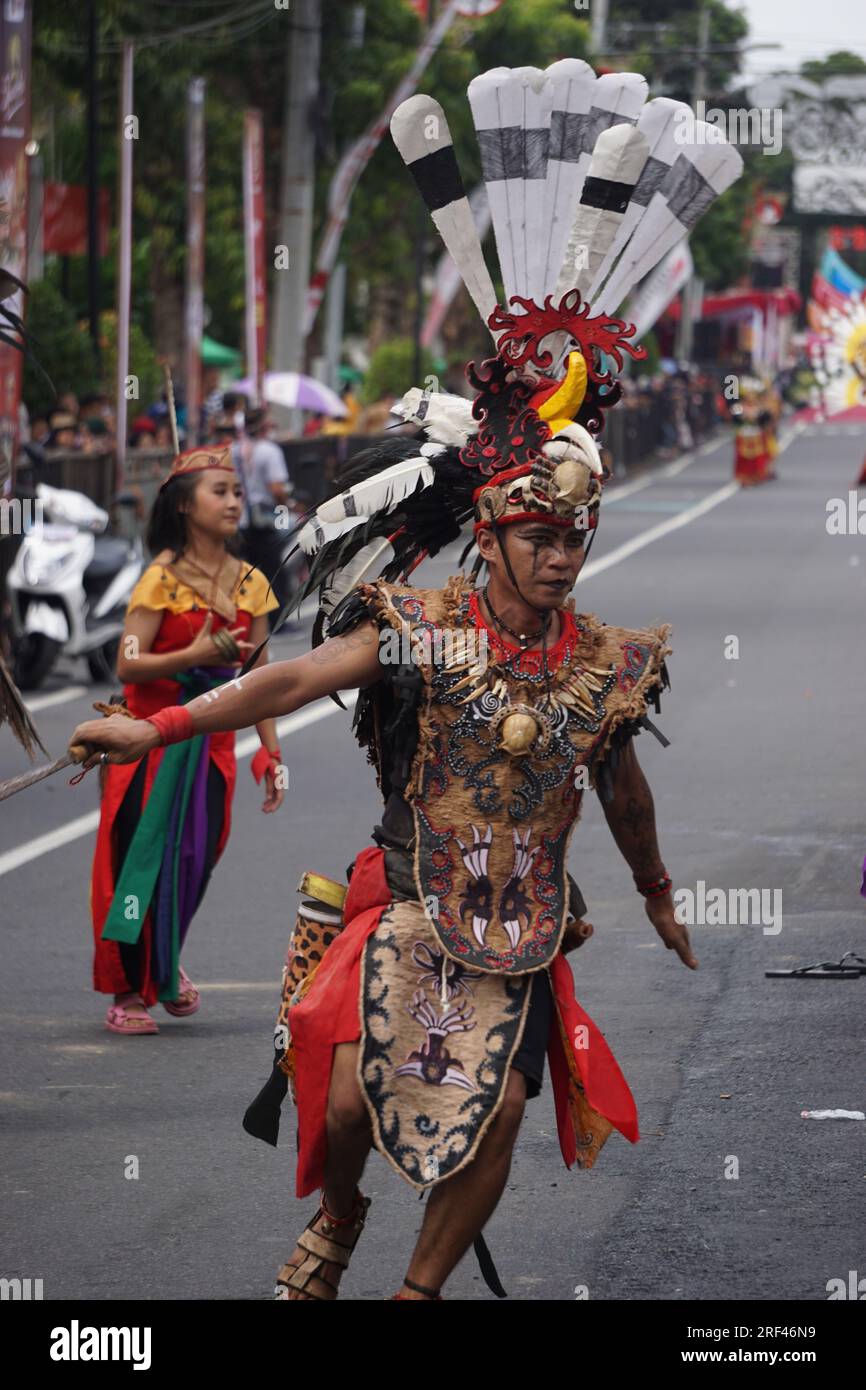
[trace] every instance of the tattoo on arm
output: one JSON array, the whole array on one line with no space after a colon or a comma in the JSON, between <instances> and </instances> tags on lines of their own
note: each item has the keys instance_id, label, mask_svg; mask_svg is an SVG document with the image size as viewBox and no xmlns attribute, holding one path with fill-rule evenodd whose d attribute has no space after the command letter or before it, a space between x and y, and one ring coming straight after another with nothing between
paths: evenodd
<instances>
[{"instance_id":1,"label":"tattoo on arm","mask_svg":"<svg viewBox=\"0 0 866 1390\"><path fill-rule=\"evenodd\" d=\"M369 632L350 632L344 636L331 639L331 645L325 644L314 649L310 654L310 659L318 664L325 664L342 656L348 650L368 645L378 640L377 636Z\"/></svg>"},{"instance_id":2,"label":"tattoo on arm","mask_svg":"<svg viewBox=\"0 0 866 1390\"><path fill-rule=\"evenodd\" d=\"M648 819L652 821L652 806L639 802L636 797L630 796L621 818L623 823L635 838L638 838Z\"/></svg>"},{"instance_id":3,"label":"tattoo on arm","mask_svg":"<svg viewBox=\"0 0 866 1390\"><path fill-rule=\"evenodd\" d=\"M634 874L641 878L652 878L662 873L663 865L658 844L652 794L638 763L633 755L624 761L623 776L614 782L614 799L603 807L610 829L619 848Z\"/></svg>"}]
</instances>

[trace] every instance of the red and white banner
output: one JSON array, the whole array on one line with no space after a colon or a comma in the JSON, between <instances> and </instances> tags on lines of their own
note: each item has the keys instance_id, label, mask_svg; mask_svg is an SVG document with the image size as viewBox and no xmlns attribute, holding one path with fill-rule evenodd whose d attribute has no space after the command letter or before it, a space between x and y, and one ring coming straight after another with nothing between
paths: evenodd
<instances>
[{"instance_id":1,"label":"red and white banner","mask_svg":"<svg viewBox=\"0 0 866 1390\"><path fill-rule=\"evenodd\" d=\"M483 18L493 13L503 4L505 0L460 0L458 7L458 12L462 17L473 18Z\"/></svg>"},{"instance_id":2,"label":"red and white banner","mask_svg":"<svg viewBox=\"0 0 866 1390\"><path fill-rule=\"evenodd\" d=\"M672 302L679 291L691 278L694 267L688 241L684 239L673 247L643 281L627 303L621 317L635 325L634 341L638 342L653 326Z\"/></svg>"},{"instance_id":3,"label":"red and white banner","mask_svg":"<svg viewBox=\"0 0 866 1390\"><path fill-rule=\"evenodd\" d=\"M127 435L127 379L129 371L129 347L131 284L133 150L133 84L134 46L128 41L123 44L118 121L119 156L120 169L117 292L117 367L116 390L117 446L117 490L122 491Z\"/></svg>"},{"instance_id":4,"label":"red and white banner","mask_svg":"<svg viewBox=\"0 0 866 1390\"><path fill-rule=\"evenodd\" d=\"M204 321L205 207L205 80L193 77L189 82L187 92L187 142L186 163L187 185L187 248L185 294L185 379L186 401L186 448L192 447L198 443L202 389L201 374L201 349Z\"/></svg>"},{"instance_id":5,"label":"red and white banner","mask_svg":"<svg viewBox=\"0 0 866 1390\"><path fill-rule=\"evenodd\" d=\"M0 266L24 281L26 274L29 169L25 147L30 138L31 63L31 0L2 0L0 11ZM22 375L22 354L16 349L0 343L0 495L12 489L14 461L17 449ZM19 291L5 303L20 316L24 315L23 293Z\"/></svg>"},{"instance_id":6,"label":"red and white banner","mask_svg":"<svg viewBox=\"0 0 866 1390\"><path fill-rule=\"evenodd\" d=\"M503 4L505 0L459 0L458 11L461 17L480 18L491 14ZM409 4L426 23L429 19L430 0L408 0Z\"/></svg>"},{"instance_id":7,"label":"red and white banner","mask_svg":"<svg viewBox=\"0 0 866 1390\"><path fill-rule=\"evenodd\" d=\"M382 113L350 148L340 163L330 185L328 201L328 221L318 252L315 269L307 294L304 321L304 338L308 337L314 325L338 252L354 189L389 125L391 117L398 106L415 92L420 78L454 22L465 8L466 0L450 0L426 35L418 50L411 68L392 94Z\"/></svg>"},{"instance_id":8,"label":"red and white banner","mask_svg":"<svg viewBox=\"0 0 866 1390\"><path fill-rule=\"evenodd\" d=\"M262 377L265 369L266 341L266 298L264 240L265 225L263 133L261 112L247 109L244 114L244 139L243 162L245 264L246 270L246 374L255 384L256 405L262 401Z\"/></svg>"}]
</instances>

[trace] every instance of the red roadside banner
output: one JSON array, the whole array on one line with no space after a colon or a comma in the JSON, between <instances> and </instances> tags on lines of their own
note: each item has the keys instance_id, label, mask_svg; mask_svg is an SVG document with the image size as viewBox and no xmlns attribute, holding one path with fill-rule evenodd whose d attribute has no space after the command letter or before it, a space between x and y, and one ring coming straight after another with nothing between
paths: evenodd
<instances>
[{"instance_id":1,"label":"red roadside banner","mask_svg":"<svg viewBox=\"0 0 866 1390\"><path fill-rule=\"evenodd\" d=\"M244 225L246 284L246 318L245 322L246 374L255 383L256 405L262 402L262 379L265 367L266 301L264 244L265 222L263 130L261 111L251 109L244 112L243 184L244 192Z\"/></svg>"},{"instance_id":2,"label":"red roadside banner","mask_svg":"<svg viewBox=\"0 0 866 1390\"><path fill-rule=\"evenodd\" d=\"M88 215L86 186L48 181L43 184L43 254L74 255L85 255L87 251ZM110 213L110 202L108 189L99 189L99 255L108 255L108 237Z\"/></svg>"},{"instance_id":3,"label":"red roadside banner","mask_svg":"<svg viewBox=\"0 0 866 1390\"><path fill-rule=\"evenodd\" d=\"M25 148L30 138L31 0L5 0L0 9L0 268L10 271L20 279L26 279L28 195L29 168ZM0 342L0 494L9 493L14 483L13 473L18 441L22 375L22 354L16 349ZM5 303L11 309L23 317L25 296L19 291Z\"/></svg>"}]
</instances>

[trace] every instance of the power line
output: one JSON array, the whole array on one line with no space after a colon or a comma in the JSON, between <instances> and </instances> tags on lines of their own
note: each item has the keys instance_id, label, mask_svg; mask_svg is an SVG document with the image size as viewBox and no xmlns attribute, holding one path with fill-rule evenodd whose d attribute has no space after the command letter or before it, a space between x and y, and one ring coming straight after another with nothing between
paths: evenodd
<instances>
[{"instance_id":1,"label":"power line","mask_svg":"<svg viewBox=\"0 0 866 1390\"><path fill-rule=\"evenodd\" d=\"M263 27L281 14L275 8L272 0L258 0L258 4L247 2L210 19L180 26L172 30L158 30L154 33L128 34L116 40L103 40L98 47L101 54L121 53L125 42L132 42L137 50L166 46L193 38L199 43L226 43L245 37ZM59 40L56 51L86 53L86 45Z\"/></svg>"}]
</instances>

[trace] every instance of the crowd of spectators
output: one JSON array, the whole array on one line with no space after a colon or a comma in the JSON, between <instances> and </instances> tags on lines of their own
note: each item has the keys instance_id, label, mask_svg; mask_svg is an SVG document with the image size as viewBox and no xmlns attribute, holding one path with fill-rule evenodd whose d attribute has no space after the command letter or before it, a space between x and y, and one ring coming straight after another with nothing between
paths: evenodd
<instances>
[{"instance_id":1,"label":"crowd of spectators","mask_svg":"<svg viewBox=\"0 0 866 1390\"><path fill-rule=\"evenodd\" d=\"M656 419L654 446L669 456L688 447L718 419L727 419L727 404L722 395L720 382L694 366L664 361L662 369L649 376L633 372L620 378L623 398L619 410L627 416L641 412ZM116 412L112 401L106 394L94 394L78 399L74 391L66 390L48 415L29 418L22 407L21 441L66 454L96 454L112 452L116 449ZM220 386L216 372L205 372L198 436L201 444L239 443L250 437L249 420L257 413L246 395L234 389ZM362 409L353 387L347 385L342 394L347 413L344 419L329 419L323 415L306 414L301 432L302 438L378 434L388 427L393 396ZM173 451L168 405L164 396L129 417L126 451L151 451L161 458ZM181 388L175 395L180 449L187 447L186 408ZM274 429L267 411L256 427L257 438L266 438Z\"/></svg>"}]
</instances>

